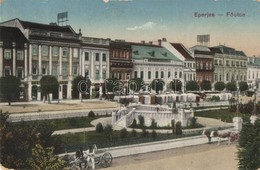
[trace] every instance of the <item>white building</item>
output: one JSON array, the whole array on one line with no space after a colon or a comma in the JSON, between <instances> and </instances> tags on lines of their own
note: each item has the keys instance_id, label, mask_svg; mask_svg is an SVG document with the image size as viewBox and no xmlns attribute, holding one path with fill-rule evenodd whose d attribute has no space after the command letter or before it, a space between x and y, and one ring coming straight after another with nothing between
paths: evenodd
<instances>
[{"instance_id":1,"label":"white building","mask_svg":"<svg viewBox=\"0 0 260 170\"><path fill-rule=\"evenodd\" d=\"M258 57L248 57L247 68L247 82L248 84L250 89L254 89L255 84L258 88L259 90L260 86L259 87L260 79L260 58Z\"/></svg>"}]
</instances>

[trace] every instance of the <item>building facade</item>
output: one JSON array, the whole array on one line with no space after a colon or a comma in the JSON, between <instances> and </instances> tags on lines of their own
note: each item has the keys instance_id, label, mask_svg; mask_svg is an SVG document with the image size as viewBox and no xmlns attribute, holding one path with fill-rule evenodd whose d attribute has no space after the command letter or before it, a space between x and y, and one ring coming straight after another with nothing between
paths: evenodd
<instances>
[{"instance_id":1,"label":"building facade","mask_svg":"<svg viewBox=\"0 0 260 170\"><path fill-rule=\"evenodd\" d=\"M255 86L259 89L260 87L260 58L258 57L248 57L247 68L247 82L249 86L249 89L254 90Z\"/></svg>"},{"instance_id":2,"label":"building facade","mask_svg":"<svg viewBox=\"0 0 260 170\"><path fill-rule=\"evenodd\" d=\"M76 34L74 30L70 26L66 26L62 27L54 24L52 25L42 24L24 21L18 19L15 19L2 23L0 25L4 26L15 27L19 29L23 33L26 38L28 42L27 49L27 54L24 55L25 63L28 63L25 67L24 81L28 84L27 88L28 92L28 101L35 100L42 100L43 98L40 90L40 86L39 82L42 76L47 75L52 75L56 76L60 85L59 89L57 89L57 93L54 93L52 97L54 99L71 99L71 92L72 82L73 78L79 74L80 56L80 34Z\"/></svg>"},{"instance_id":3,"label":"building facade","mask_svg":"<svg viewBox=\"0 0 260 170\"><path fill-rule=\"evenodd\" d=\"M245 81L246 83L247 79L247 57L243 51L238 51L232 48L222 45L220 45L215 47L211 47L210 49L214 54L214 69L215 67L214 74L214 82L218 82L221 81L225 83L227 83L233 81L240 82Z\"/></svg>"},{"instance_id":4,"label":"building facade","mask_svg":"<svg viewBox=\"0 0 260 170\"><path fill-rule=\"evenodd\" d=\"M200 85L203 80L206 80L211 82L212 85L214 82L213 76L214 74L213 56L214 54L207 46L197 45L191 48L190 49L193 54L195 58L196 68L196 80L199 85Z\"/></svg>"},{"instance_id":5,"label":"building facade","mask_svg":"<svg viewBox=\"0 0 260 170\"><path fill-rule=\"evenodd\" d=\"M133 77L136 78L142 78L147 86L149 86L154 79L161 79L163 80L165 84L164 86L164 90L168 90L167 87L172 80L176 79L182 82L183 85L183 62L176 57L175 55L165 48L161 46L149 44L141 44L136 43L136 44L132 43L132 54L134 65Z\"/></svg>"},{"instance_id":6,"label":"building facade","mask_svg":"<svg viewBox=\"0 0 260 170\"><path fill-rule=\"evenodd\" d=\"M10 76L10 75L18 77L21 81L20 92L20 100L23 101L27 101L28 99L28 85L26 79L28 75L28 61L26 57L27 57L28 51L28 44L27 40L20 30L17 28L10 27L0 26L0 77L5 76Z\"/></svg>"}]
</instances>

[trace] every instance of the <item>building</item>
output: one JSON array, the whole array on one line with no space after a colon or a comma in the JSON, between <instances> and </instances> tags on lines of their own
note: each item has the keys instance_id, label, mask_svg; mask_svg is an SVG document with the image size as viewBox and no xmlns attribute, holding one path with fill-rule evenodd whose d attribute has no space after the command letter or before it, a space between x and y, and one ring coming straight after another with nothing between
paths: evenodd
<instances>
[{"instance_id":1,"label":"building","mask_svg":"<svg viewBox=\"0 0 260 170\"><path fill-rule=\"evenodd\" d=\"M214 82L218 82L221 81L225 83L231 82L232 81L236 81L238 84L238 82L247 81L247 57L243 51L238 51L233 48L228 47L223 45L218 45L220 46L211 47L210 49L214 54L214 69L215 67L214 74Z\"/></svg>"},{"instance_id":2,"label":"building","mask_svg":"<svg viewBox=\"0 0 260 170\"><path fill-rule=\"evenodd\" d=\"M161 46L157 45L148 44L142 43L132 43L132 55L134 64L134 68L133 77L136 78L142 78L147 86L149 86L154 79L162 79L165 83L164 90L167 90L167 87L172 80L176 79L182 82L183 85L183 62L175 56L175 55L165 48Z\"/></svg>"},{"instance_id":3,"label":"building","mask_svg":"<svg viewBox=\"0 0 260 170\"><path fill-rule=\"evenodd\" d=\"M259 90L260 86L260 58L258 57L248 57L247 68L247 82L249 86L249 89L253 90L255 87L256 86Z\"/></svg>"},{"instance_id":4,"label":"building","mask_svg":"<svg viewBox=\"0 0 260 170\"><path fill-rule=\"evenodd\" d=\"M28 93L28 101L35 100L42 100L43 98L39 88L39 82L42 76L47 75L52 75L56 76L60 85L59 89L57 89L57 93L54 93L52 97L54 99L71 99L71 92L72 82L73 78L79 74L80 56L80 40L81 34L77 34L70 26L59 26L55 24L43 24L19 20L20 19L14 19L0 24L0 25L12 27L17 28L21 31L26 38L28 42L27 51L24 55L25 64L24 75L24 80L27 84L26 88Z\"/></svg>"},{"instance_id":5,"label":"building","mask_svg":"<svg viewBox=\"0 0 260 170\"><path fill-rule=\"evenodd\" d=\"M191 48L190 49L194 56L196 65L196 80L199 85L200 85L203 80L206 80L211 82L212 85L214 83L213 74L214 76L213 56L214 54L207 46L197 45Z\"/></svg>"},{"instance_id":6,"label":"building","mask_svg":"<svg viewBox=\"0 0 260 170\"><path fill-rule=\"evenodd\" d=\"M28 100L28 88L27 79L26 79L28 75L28 62L27 58L28 52L28 44L27 40L20 30L17 28L10 27L0 26L0 77L12 75L18 77L21 81L21 85L20 100L24 101Z\"/></svg>"},{"instance_id":7,"label":"building","mask_svg":"<svg viewBox=\"0 0 260 170\"><path fill-rule=\"evenodd\" d=\"M162 46L168 50L172 53L179 59L184 63L183 70L183 87L185 87L186 82L191 81L195 81L196 79L196 73L195 60L191 53L183 44L179 43L174 43L166 42L168 41L164 38L161 40L159 40L158 44Z\"/></svg>"},{"instance_id":8,"label":"building","mask_svg":"<svg viewBox=\"0 0 260 170\"><path fill-rule=\"evenodd\" d=\"M82 59L80 69L81 67L81 75L85 76L85 77L89 78L92 84L90 88L90 92L89 92L92 98L96 98L101 96L103 93L103 87L105 83L105 79L109 78L110 67L109 66L110 61L109 54L110 53L109 48L109 44L110 40L106 39L87 37L82 37L81 58Z\"/></svg>"},{"instance_id":9,"label":"building","mask_svg":"<svg viewBox=\"0 0 260 170\"><path fill-rule=\"evenodd\" d=\"M123 81L126 85L128 79L129 81L132 77L133 68L132 53L132 49L130 43L126 42L123 40L117 40L113 41L110 41L110 78L116 78Z\"/></svg>"}]
</instances>

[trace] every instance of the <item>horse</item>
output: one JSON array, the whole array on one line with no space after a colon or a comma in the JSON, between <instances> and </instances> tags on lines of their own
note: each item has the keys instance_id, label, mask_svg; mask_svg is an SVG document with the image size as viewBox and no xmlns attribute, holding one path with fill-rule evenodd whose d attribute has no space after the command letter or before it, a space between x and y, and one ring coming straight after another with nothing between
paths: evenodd
<instances>
[{"instance_id":1,"label":"horse","mask_svg":"<svg viewBox=\"0 0 260 170\"><path fill-rule=\"evenodd\" d=\"M217 137L218 139L218 145L220 145L221 139L222 138L227 138L228 140L228 144L232 143L231 142L230 138L232 133L231 132L231 131L224 130L220 131L219 130L217 131L211 131L210 136L211 137Z\"/></svg>"},{"instance_id":2,"label":"horse","mask_svg":"<svg viewBox=\"0 0 260 170\"><path fill-rule=\"evenodd\" d=\"M208 143L211 143L211 140L210 133L212 133L208 130L204 129L202 133L202 135L205 135L208 139Z\"/></svg>"}]
</instances>

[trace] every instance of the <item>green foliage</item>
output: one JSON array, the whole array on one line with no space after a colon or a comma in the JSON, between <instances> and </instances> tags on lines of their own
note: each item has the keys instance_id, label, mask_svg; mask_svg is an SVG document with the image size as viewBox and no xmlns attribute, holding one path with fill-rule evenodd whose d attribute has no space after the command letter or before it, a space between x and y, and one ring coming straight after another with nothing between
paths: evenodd
<instances>
[{"instance_id":1,"label":"green foliage","mask_svg":"<svg viewBox=\"0 0 260 170\"><path fill-rule=\"evenodd\" d=\"M107 124L104 128L104 133L107 138L111 141L112 141L113 129L112 125L111 124Z\"/></svg>"},{"instance_id":2,"label":"green foliage","mask_svg":"<svg viewBox=\"0 0 260 170\"><path fill-rule=\"evenodd\" d=\"M192 127L196 127L197 123L197 118L193 117L192 116L189 120L189 126Z\"/></svg>"},{"instance_id":3,"label":"green foliage","mask_svg":"<svg viewBox=\"0 0 260 170\"><path fill-rule=\"evenodd\" d=\"M156 129L157 127L157 123L153 117L151 120L151 123L150 128L152 129Z\"/></svg>"},{"instance_id":4,"label":"green foliage","mask_svg":"<svg viewBox=\"0 0 260 170\"><path fill-rule=\"evenodd\" d=\"M173 118L171 121L172 133L175 134L175 120Z\"/></svg>"},{"instance_id":5,"label":"green foliage","mask_svg":"<svg viewBox=\"0 0 260 170\"><path fill-rule=\"evenodd\" d=\"M180 80L176 79L174 79L174 80L170 82L170 89L174 91L181 91L182 87L182 82Z\"/></svg>"},{"instance_id":6,"label":"green foliage","mask_svg":"<svg viewBox=\"0 0 260 170\"><path fill-rule=\"evenodd\" d=\"M200 85L202 91L203 90L211 90L212 88L211 82L207 80L203 80Z\"/></svg>"},{"instance_id":7,"label":"green foliage","mask_svg":"<svg viewBox=\"0 0 260 170\"><path fill-rule=\"evenodd\" d=\"M224 90L226 85L225 84L224 82L216 82L214 86L214 87L216 91L220 91Z\"/></svg>"},{"instance_id":8,"label":"green foliage","mask_svg":"<svg viewBox=\"0 0 260 170\"><path fill-rule=\"evenodd\" d=\"M176 135L181 135L182 133L182 126L180 121L179 120L176 124Z\"/></svg>"},{"instance_id":9,"label":"green foliage","mask_svg":"<svg viewBox=\"0 0 260 170\"><path fill-rule=\"evenodd\" d=\"M136 118L135 120L134 118L132 125L129 127L133 128L136 128L137 126Z\"/></svg>"},{"instance_id":10,"label":"green foliage","mask_svg":"<svg viewBox=\"0 0 260 170\"><path fill-rule=\"evenodd\" d=\"M218 96L212 96L210 99L210 101L215 101L216 102L220 101L220 97Z\"/></svg>"},{"instance_id":11,"label":"green foliage","mask_svg":"<svg viewBox=\"0 0 260 170\"><path fill-rule=\"evenodd\" d=\"M72 97L73 99L77 99L79 98L79 94L80 92L79 88L83 88L81 89L84 90L87 88L84 86L85 84L80 85L83 87L79 87L79 82L83 81L86 79L82 76L78 76L74 78L72 82Z\"/></svg>"},{"instance_id":12,"label":"green foliage","mask_svg":"<svg viewBox=\"0 0 260 170\"><path fill-rule=\"evenodd\" d=\"M241 91L245 91L249 89L249 87L247 83L248 82L239 82L239 90Z\"/></svg>"},{"instance_id":13,"label":"green foliage","mask_svg":"<svg viewBox=\"0 0 260 170\"><path fill-rule=\"evenodd\" d=\"M151 88L156 91L157 94L159 91L162 91L165 83L162 79L154 79L151 83Z\"/></svg>"},{"instance_id":14,"label":"green foliage","mask_svg":"<svg viewBox=\"0 0 260 170\"><path fill-rule=\"evenodd\" d=\"M120 130L120 136L121 140L123 140L127 138L128 137L128 133L126 128L124 128Z\"/></svg>"},{"instance_id":15,"label":"green foliage","mask_svg":"<svg viewBox=\"0 0 260 170\"><path fill-rule=\"evenodd\" d=\"M134 128L131 132L131 136L134 137L136 137L137 136L137 132Z\"/></svg>"},{"instance_id":16,"label":"green foliage","mask_svg":"<svg viewBox=\"0 0 260 170\"><path fill-rule=\"evenodd\" d=\"M107 92L111 92L114 93L119 91L121 92L123 91L124 83L120 80L113 78L108 78L110 79L106 79L106 83L105 87L106 85L106 90Z\"/></svg>"},{"instance_id":17,"label":"green foliage","mask_svg":"<svg viewBox=\"0 0 260 170\"><path fill-rule=\"evenodd\" d=\"M104 129L102 123L99 122L96 126L96 132L101 133L105 130Z\"/></svg>"},{"instance_id":18,"label":"green foliage","mask_svg":"<svg viewBox=\"0 0 260 170\"><path fill-rule=\"evenodd\" d=\"M32 154L31 158L28 159L28 162L30 166L32 169L43 170L43 169L50 170L59 170L64 168L65 166L65 161L64 161L54 154L54 148L52 147L43 148L40 144L36 144L34 148L32 148Z\"/></svg>"},{"instance_id":19,"label":"green foliage","mask_svg":"<svg viewBox=\"0 0 260 170\"><path fill-rule=\"evenodd\" d=\"M190 81L186 83L186 90L189 91L198 91L199 90L199 86L196 81Z\"/></svg>"},{"instance_id":20,"label":"green foliage","mask_svg":"<svg viewBox=\"0 0 260 170\"><path fill-rule=\"evenodd\" d=\"M147 129L142 129L142 137L148 137L149 135L149 131L145 130Z\"/></svg>"},{"instance_id":21,"label":"green foliage","mask_svg":"<svg viewBox=\"0 0 260 170\"><path fill-rule=\"evenodd\" d=\"M94 118L95 117L95 113L91 110L88 114L89 119L90 118Z\"/></svg>"},{"instance_id":22,"label":"green foliage","mask_svg":"<svg viewBox=\"0 0 260 170\"><path fill-rule=\"evenodd\" d=\"M135 92L139 92L144 84L144 83L143 79L139 78L133 78L135 79L130 79L128 82L128 88L133 91Z\"/></svg>"},{"instance_id":23,"label":"green foliage","mask_svg":"<svg viewBox=\"0 0 260 170\"><path fill-rule=\"evenodd\" d=\"M1 77L0 80L0 94L1 94L3 99L9 103L10 106L11 104L11 102L16 101L19 99L20 93L20 87L21 83L20 79L14 76L7 76L5 77Z\"/></svg>"},{"instance_id":24,"label":"green foliage","mask_svg":"<svg viewBox=\"0 0 260 170\"><path fill-rule=\"evenodd\" d=\"M243 125L242 129L240 133L240 137L239 141L238 150L239 169L254 170L260 168L260 119L258 119L255 123L254 125L249 123Z\"/></svg>"},{"instance_id":25,"label":"green foliage","mask_svg":"<svg viewBox=\"0 0 260 170\"><path fill-rule=\"evenodd\" d=\"M46 75L48 76L43 76L40 81L40 85L41 91L46 97L47 94L48 98L48 102L50 103L50 99L49 94L51 93L55 93L55 91L58 91L59 85L58 81L56 77L51 75Z\"/></svg>"},{"instance_id":26,"label":"green foliage","mask_svg":"<svg viewBox=\"0 0 260 170\"><path fill-rule=\"evenodd\" d=\"M236 82L230 82L226 84L226 89L230 91L237 91L237 89Z\"/></svg>"},{"instance_id":27,"label":"green foliage","mask_svg":"<svg viewBox=\"0 0 260 170\"><path fill-rule=\"evenodd\" d=\"M157 133L154 129L151 133L151 137L154 138L156 138L157 137Z\"/></svg>"},{"instance_id":28,"label":"green foliage","mask_svg":"<svg viewBox=\"0 0 260 170\"><path fill-rule=\"evenodd\" d=\"M141 115L139 115L138 118L140 127L143 128L145 125L145 120L143 116Z\"/></svg>"}]
</instances>

